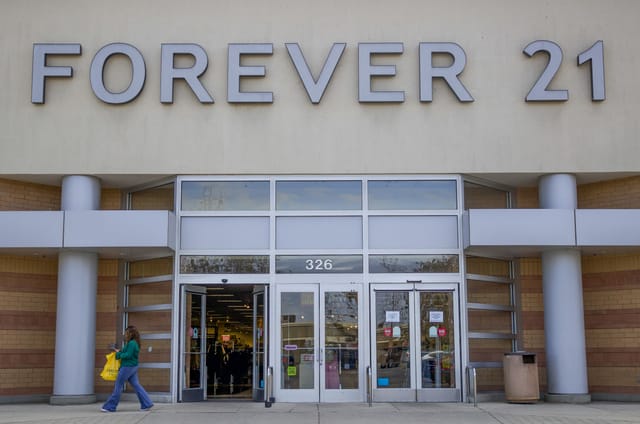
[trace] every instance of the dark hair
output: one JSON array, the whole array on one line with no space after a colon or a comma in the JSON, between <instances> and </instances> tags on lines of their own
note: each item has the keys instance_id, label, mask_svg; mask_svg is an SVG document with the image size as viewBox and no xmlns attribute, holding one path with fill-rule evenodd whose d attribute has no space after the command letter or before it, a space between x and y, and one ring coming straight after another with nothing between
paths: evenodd
<instances>
[{"instance_id":1,"label":"dark hair","mask_svg":"<svg viewBox=\"0 0 640 424\"><path fill-rule=\"evenodd\" d=\"M129 342L130 340L134 339L140 348L141 346L140 335L136 327L132 325L130 325L125 329L125 333L124 336L125 342Z\"/></svg>"}]
</instances>

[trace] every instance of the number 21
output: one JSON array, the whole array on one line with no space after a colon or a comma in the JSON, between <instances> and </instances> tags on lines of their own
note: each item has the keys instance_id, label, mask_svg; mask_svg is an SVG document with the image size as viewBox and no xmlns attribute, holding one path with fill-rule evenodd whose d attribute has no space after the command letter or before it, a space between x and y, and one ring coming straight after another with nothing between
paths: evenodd
<instances>
[{"instance_id":1,"label":"number 21","mask_svg":"<svg viewBox=\"0 0 640 424\"><path fill-rule=\"evenodd\" d=\"M560 67L563 58L562 49L555 42L543 40L538 40L527 45L523 51L527 56L531 57L535 54L542 51L548 53L549 59L546 67L526 97L526 102L535 101L567 101L569 97L568 90L552 90L548 89L549 84L555 76ZM578 66L591 61L591 81L592 101L605 101L604 59L604 49L602 40L595 43L587 50L579 54L577 58L577 62Z\"/></svg>"}]
</instances>

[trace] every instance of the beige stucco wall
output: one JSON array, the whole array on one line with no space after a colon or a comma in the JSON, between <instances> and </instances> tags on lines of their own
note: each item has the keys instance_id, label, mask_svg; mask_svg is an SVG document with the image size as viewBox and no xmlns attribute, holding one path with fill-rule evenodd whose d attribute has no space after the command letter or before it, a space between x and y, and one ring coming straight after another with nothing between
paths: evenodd
<instances>
[{"instance_id":1,"label":"beige stucco wall","mask_svg":"<svg viewBox=\"0 0 640 424\"><path fill-rule=\"evenodd\" d=\"M640 2L633 0L576 0L554 1L485 0L424 1L340 0L311 1L297 0L171 1L167 0L53 1L22 0L2 2L0 21L0 174L19 174L326 173L619 172L636 170L639 155L640 55L637 18L640 14ZM117 106L104 104L94 96L89 83L89 66L99 48L115 41L134 44L144 55L147 71L145 89L133 103ZM163 105L159 100L161 42L201 44L209 56L209 67L201 80L215 99L214 105L201 105L183 83L177 83L173 105ZM418 42L456 42L467 52L467 66L460 79L476 101L462 104L442 82L435 82L433 103L420 103L418 85ZM374 64L396 64L397 77L377 79L375 89L404 90L407 98L403 104L359 104L357 94L357 47L359 42L403 42L404 55L376 56ZM273 91L274 104L240 105L226 103L228 43L273 43L274 55L242 59L244 64L265 65L267 77L245 82L244 91ZM74 77L47 80L45 105L31 104L32 43L74 42L82 44L82 55L51 58L48 64L73 66ZM347 42L346 50L320 105L311 105L283 43L298 42L316 76L333 42ZM570 101L562 103L528 104L523 99L547 63L544 53L529 58L521 52L530 41L553 40L564 50L564 61L551 87L569 90ZM588 65L576 67L576 56L600 39L604 41L607 100L592 103ZM115 59L104 77L113 91L125 89L128 79L127 63Z\"/></svg>"}]
</instances>

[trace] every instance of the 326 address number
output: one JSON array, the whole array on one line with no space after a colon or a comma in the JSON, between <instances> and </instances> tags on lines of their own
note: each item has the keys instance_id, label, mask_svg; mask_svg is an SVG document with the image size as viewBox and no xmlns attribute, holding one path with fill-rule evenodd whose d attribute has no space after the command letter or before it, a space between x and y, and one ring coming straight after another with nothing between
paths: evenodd
<instances>
[{"instance_id":1,"label":"326 address number","mask_svg":"<svg viewBox=\"0 0 640 424\"><path fill-rule=\"evenodd\" d=\"M315 270L320 271L333 269L333 259L306 259L305 262L305 270Z\"/></svg>"}]
</instances>

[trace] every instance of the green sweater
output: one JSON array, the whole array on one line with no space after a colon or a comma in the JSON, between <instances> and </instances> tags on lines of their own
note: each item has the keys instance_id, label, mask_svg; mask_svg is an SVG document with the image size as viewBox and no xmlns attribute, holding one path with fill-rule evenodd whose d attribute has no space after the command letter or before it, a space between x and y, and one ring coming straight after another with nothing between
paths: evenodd
<instances>
[{"instance_id":1,"label":"green sweater","mask_svg":"<svg viewBox=\"0 0 640 424\"><path fill-rule=\"evenodd\" d=\"M133 339L124 345L121 351L116 353L116 359L121 359L121 366L126 367L131 367L138 366L138 357L140 348L137 342Z\"/></svg>"}]
</instances>

